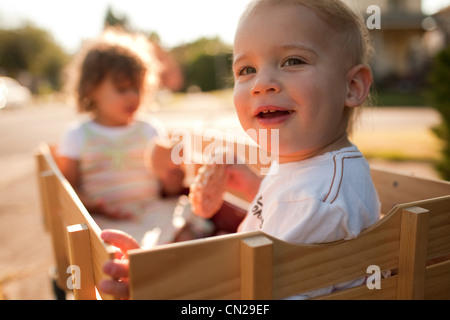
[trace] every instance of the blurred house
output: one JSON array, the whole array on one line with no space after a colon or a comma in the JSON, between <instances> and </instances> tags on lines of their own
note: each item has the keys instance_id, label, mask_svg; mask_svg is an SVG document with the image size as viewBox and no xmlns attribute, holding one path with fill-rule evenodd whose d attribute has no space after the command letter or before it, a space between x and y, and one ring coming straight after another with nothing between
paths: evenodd
<instances>
[{"instance_id":1,"label":"blurred house","mask_svg":"<svg viewBox=\"0 0 450 320\"><path fill-rule=\"evenodd\" d=\"M433 20L434 19L436 23L437 31L440 34L442 43L440 44L443 46L450 46L450 6L449 6L441 10L440 11L433 15Z\"/></svg>"},{"instance_id":2,"label":"blurred house","mask_svg":"<svg viewBox=\"0 0 450 320\"><path fill-rule=\"evenodd\" d=\"M374 5L378 6L381 12L380 23L381 21L380 29L372 29L371 32L373 39L375 53L372 66L376 83L381 87L393 87L405 92L413 90L423 84L424 77L429 61L429 54L423 42L426 31L424 27L424 20L426 17L422 12L422 0L344 0L350 5L361 12L367 20L374 12L366 12L370 5Z\"/></svg>"}]
</instances>

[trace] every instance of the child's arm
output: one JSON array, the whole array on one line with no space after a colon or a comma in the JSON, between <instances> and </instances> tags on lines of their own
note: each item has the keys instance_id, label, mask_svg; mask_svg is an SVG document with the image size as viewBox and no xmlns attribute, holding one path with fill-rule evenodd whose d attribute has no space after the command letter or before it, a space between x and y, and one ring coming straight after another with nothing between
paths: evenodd
<instances>
[{"instance_id":1,"label":"child's arm","mask_svg":"<svg viewBox=\"0 0 450 320\"><path fill-rule=\"evenodd\" d=\"M247 201L252 202L257 193L262 180L262 177L258 175L245 164L234 164L232 165L227 165L226 169L227 179L227 187L244 195Z\"/></svg>"},{"instance_id":2,"label":"child's arm","mask_svg":"<svg viewBox=\"0 0 450 320\"><path fill-rule=\"evenodd\" d=\"M182 165L174 163L171 157L172 151L175 145L170 140L157 139L152 148L147 149L144 158L147 168L150 172L153 171L156 175L161 184L162 190L166 196L179 195L183 188L183 184L185 176L185 172Z\"/></svg>"},{"instance_id":3,"label":"child's arm","mask_svg":"<svg viewBox=\"0 0 450 320\"><path fill-rule=\"evenodd\" d=\"M74 189L77 190L78 182L78 177L79 173L78 166L78 160L75 160L67 157L61 156L59 157L58 158L58 165L62 173Z\"/></svg>"},{"instance_id":4,"label":"child's arm","mask_svg":"<svg viewBox=\"0 0 450 320\"><path fill-rule=\"evenodd\" d=\"M183 182L185 177L185 173L183 169L179 166L166 170L162 175L159 175L159 179L161 183L164 194L168 196L179 195L184 187Z\"/></svg>"}]
</instances>

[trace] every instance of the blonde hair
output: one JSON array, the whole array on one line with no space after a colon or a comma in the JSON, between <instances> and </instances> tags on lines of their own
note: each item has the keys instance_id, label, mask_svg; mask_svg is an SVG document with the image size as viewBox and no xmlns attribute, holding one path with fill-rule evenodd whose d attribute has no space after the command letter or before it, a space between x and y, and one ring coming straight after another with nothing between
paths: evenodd
<instances>
[{"instance_id":1,"label":"blonde hair","mask_svg":"<svg viewBox=\"0 0 450 320\"><path fill-rule=\"evenodd\" d=\"M141 89L143 103L147 102L159 83L160 69L159 61L156 57L153 46L149 40L142 34L134 34L128 33L119 28L107 27L98 38L85 42L80 50L66 70L66 90L75 101L79 112L91 112L95 111L95 103L91 100L90 95L106 77L112 77L113 82L124 78L131 81L132 85Z\"/></svg>"},{"instance_id":2,"label":"blonde hair","mask_svg":"<svg viewBox=\"0 0 450 320\"><path fill-rule=\"evenodd\" d=\"M345 41L343 47L349 55L351 61L353 65L362 64L369 65L373 52L372 41L361 14L357 13L341 0L251 0L241 17L241 21L249 16L259 8L266 5L276 5L288 3L306 6L313 10L319 17L339 34L343 36Z\"/></svg>"},{"instance_id":3,"label":"blonde hair","mask_svg":"<svg viewBox=\"0 0 450 320\"><path fill-rule=\"evenodd\" d=\"M304 6L311 9L329 26L339 34L342 38L343 43L342 47L348 57L352 67L361 64L369 67L374 52L371 37L361 14L354 11L346 4L341 0L251 0L246 9L241 16L239 23L247 18L257 11L261 7L272 5L293 4ZM347 108L349 122L347 131L351 133L353 126L356 121L359 112L352 108ZM366 99L365 105L370 105L371 96Z\"/></svg>"}]
</instances>

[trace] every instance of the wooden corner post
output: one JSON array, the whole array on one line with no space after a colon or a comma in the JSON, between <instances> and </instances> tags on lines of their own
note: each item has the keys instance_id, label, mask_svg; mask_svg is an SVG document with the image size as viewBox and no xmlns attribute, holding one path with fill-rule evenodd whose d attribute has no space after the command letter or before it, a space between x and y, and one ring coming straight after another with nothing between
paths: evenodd
<instances>
[{"instance_id":1,"label":"wooden corner post","mask_svg":"<svg viewBox=\"0 0 450 320\"><path fill-rule=\"evenodd\" d=\"M424 290L426 265L428 230L428 210L418 207L411 207L402 210L401 227L399 253L399 272L397 291L397 299L404 300L420 300L424 299Z\"/></svg>"},{"instance_id":2,"label":"wooden corner post","mask_svg":"<svg viewBox=\"0 0 450 320\"><path fill-rule=\"evenodd\" d=\"M241 271L241 299L246 300L268 300L272 299L273 258L273 242L268 238L262 235L258 235L256 236L242 239L240 247Z\"/></svg>"},{"instance_id":3,"label":"wooden corner post","mask_svg":"<svg viewBox=\"0 0 450 320\"><path fill-rule=\"evenodd\" d=\"M76 225L72 225L67 227L69 243L70 260L72 271L72 287L75 300L95 300L96 298L95 286L92 259L89 231L86 224L78 224Z\"/></svg>"}]
</instances>

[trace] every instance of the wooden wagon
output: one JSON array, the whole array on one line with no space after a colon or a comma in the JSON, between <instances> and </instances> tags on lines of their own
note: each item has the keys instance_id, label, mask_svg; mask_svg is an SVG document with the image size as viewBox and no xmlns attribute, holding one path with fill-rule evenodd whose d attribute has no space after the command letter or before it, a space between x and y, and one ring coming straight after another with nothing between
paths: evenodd
<instances>
[{"instance_id":1,"label":"wooden wagon","mask_svg":"<svg viewBox=\"0 0 450 320\"><path fill-rule=\"evenodd\" d=\"M450 182L419 178L372 168L371 173L382 203L383 218L379 222L363 232L355 239L327 244L309 245L294 245L283 242L261 232L233 234L165 245L147 250L140 249L129 252L130 264L130 299L280 299L301 293L371 275L371 266L380 271L390 270L391 275L380 280L376 288L367 284L322 296L317 299L450 299ZM62 288L70 287L71 277L69 266L77 266L82 273L81 286L74 286L73 291L76 299L113 298L96 291L96 286L105 276L102 271L102 264L113 256L113 248L102 241L100 237L101 230L85 208L70 185L59 170L49 145L42 143L36 155L38 178L46 227L51 236L58 273L57 283Z\"/></svg>"}]
</instances>

